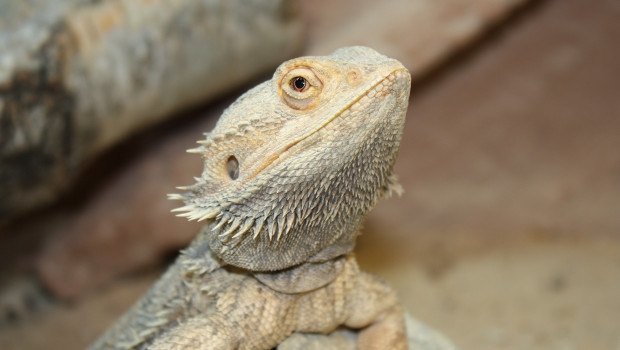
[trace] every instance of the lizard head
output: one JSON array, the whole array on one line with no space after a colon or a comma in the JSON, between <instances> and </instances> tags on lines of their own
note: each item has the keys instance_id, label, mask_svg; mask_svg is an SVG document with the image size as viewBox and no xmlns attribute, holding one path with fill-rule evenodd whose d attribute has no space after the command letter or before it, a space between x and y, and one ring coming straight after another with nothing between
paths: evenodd
<instances>
[{"instance_id":1,"label":"lizard head","mask_svg":"<svg viewBox=\"0 0 620 350\"><path fill-rule=\"evenodd\" d=\"M320 261L344 254L352 249L361 222L379 199L398 187L391 172L400 143L410 89L410 75L402 64L365 47L350 47L340 49L325 57L303 57L284 62L276 71L272 79L248 91L226 109L215 127L193 152L202 154L204 161L204 169L196 184L182 188L188 192L169 197L184 200L186 205L176 210L189 219L206 220L210 226L209 243L212 251L226 263L253 271L269 271L282 269L308 261Z\"/></svg>"}]
</instances>

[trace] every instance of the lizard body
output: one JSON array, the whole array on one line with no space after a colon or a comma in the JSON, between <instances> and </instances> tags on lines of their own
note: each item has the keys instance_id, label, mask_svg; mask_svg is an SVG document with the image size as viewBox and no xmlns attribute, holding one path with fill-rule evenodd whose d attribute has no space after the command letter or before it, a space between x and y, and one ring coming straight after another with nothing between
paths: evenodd
<instances>
[{"instance_id":1,"label":"lizard body","mask_svg":"<svg viewBox=\"0 0 620 350\"><path fill-rule=\"evenodd\" d=\"M180 216L208 222L204 229L148 293L95 343L90 349L271 349L293 333L328 333L342 326L360 330L357 343L360 349L406 349L407 343L403 314L394 292L378 278L360 271L352 252L362 221L378 200L395 191L401 191L391 172L402 134L410 87L410 75L400 63L363 46L338 49L331 56L298 58L282 63L271 79L248 91L225 111L214 129L194 152L203 155L205 169L195 185L182 188L186 193L170 196L185 201Z\"/></svg>"}]
</instances>

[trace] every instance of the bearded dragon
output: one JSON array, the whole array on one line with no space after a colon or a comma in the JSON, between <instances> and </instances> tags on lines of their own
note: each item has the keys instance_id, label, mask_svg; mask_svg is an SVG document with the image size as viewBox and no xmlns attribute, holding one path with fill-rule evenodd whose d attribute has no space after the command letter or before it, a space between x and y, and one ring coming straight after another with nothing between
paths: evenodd
<instances>
[{"instance_id":1,"label":"bearded dragon","mask_svg":"<svg viewBox=\"0 0 620 350\"><path fill-rule=\"evenodd\" d=\"M197 237L139 302L93 344L91 349L271 349L293 334L308 333L327 334L341 327L359 330L356 343L359 349L407 349L407 338L403 311L393 290L378 278L360 271L352 252L363 220L379 199L401 190L392 172L402 134L410 89L411 76L402 64L365 47L347 47L323 57L302 57L285 62L278 67L272 79L248 91L227 108L211 133L189 152L203 155L204 169L194 185L179 188L185 193L169 195L171 199L183 200L186 204L177 210L180 216L208 223Z\"/></svg>"}]
</instances>

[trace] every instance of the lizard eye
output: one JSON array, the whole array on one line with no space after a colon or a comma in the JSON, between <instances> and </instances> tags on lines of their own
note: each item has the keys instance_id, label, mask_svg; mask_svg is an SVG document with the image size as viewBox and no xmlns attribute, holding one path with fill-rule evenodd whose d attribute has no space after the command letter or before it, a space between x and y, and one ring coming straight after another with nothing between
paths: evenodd
<instances>
[{"instance_id":1,"label":"lizard eye","mask_svg":"<svg viewBox=\"0 0 620 350\"><path fill-rule=\"evenodd\" d=\"M236 157L234 156L230 156L227 161L226 168L227 172L229 176L232 180L236 180L239 176L239 163Z\"/></svg>"},{"instance_id":2,"label":"lizard eye","mask_svg":"<svg viewBox=\"0 0 620 350\"><path fill-rule=\"evenodd\" d=\"M286 103L288 105L292 108L300 110L306 109L312 107L323 87L322 83L312 70L312 68L300 66L292 69L282 77L279 89L280 94Z\"/></svg>"},{"instance_id":3,"label":"lizard eye","mask_svg":"<svg viewBox=\"0 0 620 350\"><path fill-rule=\"evenodd\" d=\"M291 86L295 91L302 92L307 88L307 83L306 79L300 76L298 76L293 78L290 82Z\"/></svg>"}]
</instances>

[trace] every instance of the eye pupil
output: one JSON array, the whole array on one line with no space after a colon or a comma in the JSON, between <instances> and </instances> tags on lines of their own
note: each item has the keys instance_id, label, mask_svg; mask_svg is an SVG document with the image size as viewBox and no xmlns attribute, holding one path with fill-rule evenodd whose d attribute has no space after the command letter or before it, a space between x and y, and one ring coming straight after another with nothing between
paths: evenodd
<instances>
[{"instance_id":1,"label":"eye pupil","mask_svg":"<svg viewBox=\"0 0 620 350\"><path fill-rule=\"evenodd\" d=\"M301 91L305 88L307 83L305 78L301 77L296 77L292 79L292 84L295 90L300 91Z\"/></svg>"},{"instance_id":2,"label":"eye pupil","mask_svg":"<svg viewBox=\"0 0 620 350\"><path fill-rule=\"evenodd\" d=\"M229 176L232 180L236 180L239 176L239 163L235 156L230 156L227 161L227 172Z\"/></svg>"}]
</instances>

